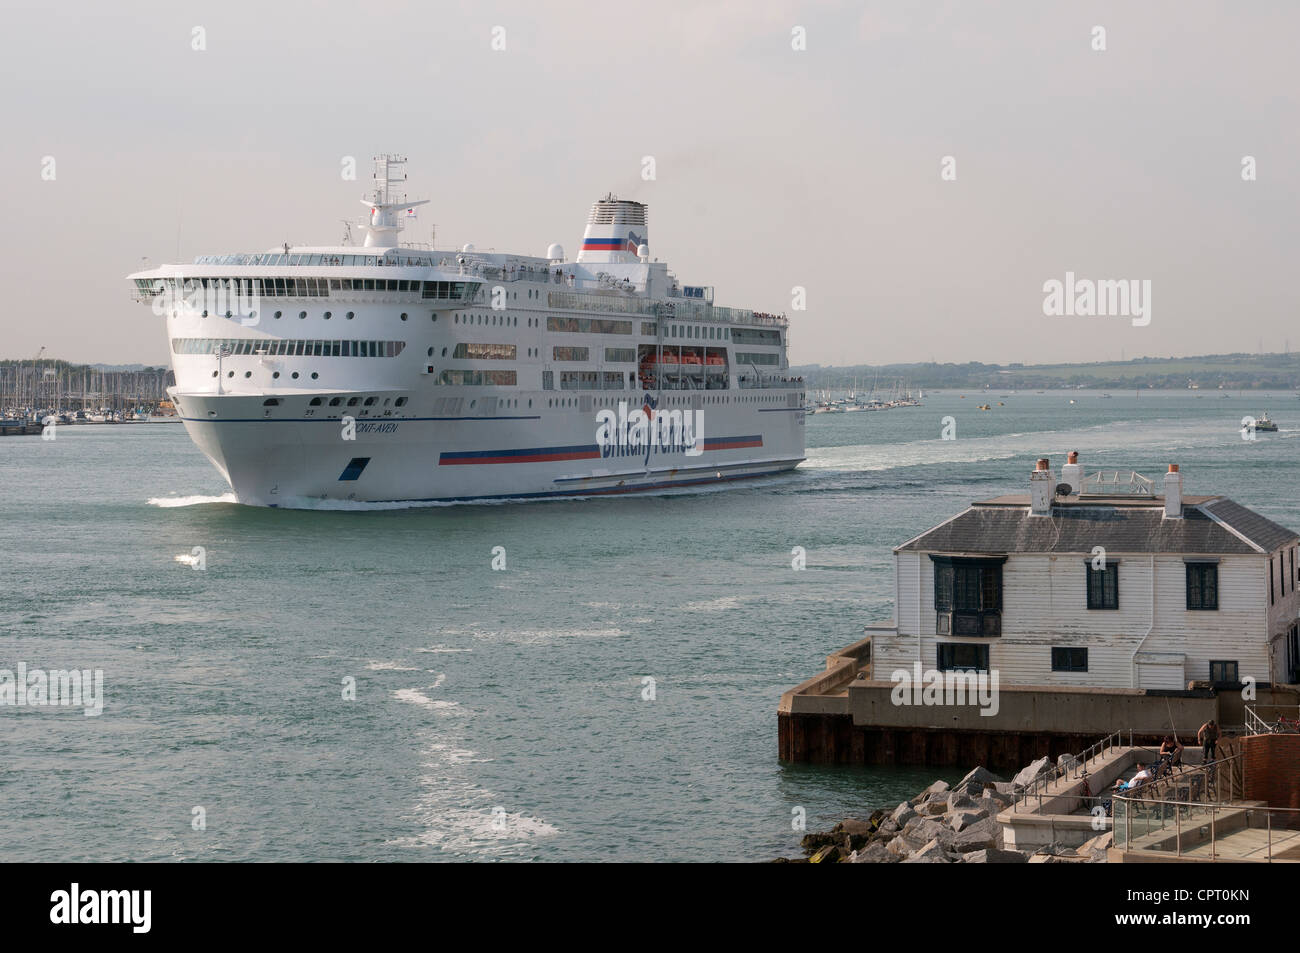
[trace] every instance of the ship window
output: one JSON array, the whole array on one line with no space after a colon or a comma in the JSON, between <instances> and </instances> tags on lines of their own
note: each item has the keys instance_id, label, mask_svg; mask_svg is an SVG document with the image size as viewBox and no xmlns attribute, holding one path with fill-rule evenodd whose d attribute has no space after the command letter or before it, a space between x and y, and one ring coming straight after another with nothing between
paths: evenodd
<instances>
[{"instance_id":1,"label":"ship window","mask_svg":"<svg viewBox=\"0 0 1300 953\"><path fill-rule=\"evenodd\" d=\"M374 405L377 401L377 397L372 396L366 398L363 405L368 407Z\"/></svg>"},{"instance_id":2,"label":"ship window","mask_svg":"<svg viewBox=\"0 0 1300 953\"><path fill-rule=\"evenodd\" d=\"M323 318L328 321L332 316L332 312L328 311L323 312Z\"/></svg>"},{"instance_id":3,"label":"ship window","mask_svg":"<svg viewBox=\"0 0 1300 953\"><path fill-rule=\"evenodd\" d=\"M510 344L498 344L462 342L457 344L452 356L456 359L485 360L515 360L517 356L517 346Z\"/></svg>"},{"instance_id":4,"label":"ship window","mask_svg":"<svg viewBox=\"0 0 1300 953\"><path fill-rule=\"evenodd\" d=\"M311 375L311 379L313 380L317 380L319 376L318 372L312 372Z\"/></svg>"},{"instance_id":5,"label":"ship window","mask_svg":"<svg viewBox=\"0 0 1300 953\"><path fill-rule=\"evenodd\" d=\"M309 406L321 406L323 400L319 397L315 397L309 402Z\"/></svg>"},{"instance_id":6,"label":"ship window","mask_svg":"<svg viewBox=\"0 0 1300 953\"><path fill-rule=\"evenodd\" d=\"M300 320L301 319L305 319L307 315L306 311L301 311L299 315Z\"/></svg>"},{"instance_id":7,"label":"ship window","mask_svg":"<svg viewBox=\"0 0 1300 953\"><path fill-rule=\"evenodd\" d=\"M291 374L292 379L298 379L300 375L299 372L295 371Z\"/></svg>"},{"instance_id":8,"label":"ship window","mask_svg":"<svg viewBox=\"0 0 1300 953\"><path fill-rule=\"evenodd\" d=\"M263 406L267 407L278 406L281 402L279 398L269 398L264 401Z\"/></svg>"},{"instance_id":9,"label":"ship window","mask_svg":"<svg viewBox=\"0 0 1300 953\"><path fill-rule=\"evenodd\" d=\"M1088 649L1084 647L1051 647L1051 665L1052 671L1061 672L1088 672Z\"/></svg>"},{"instance_id":10,"label":"ship window","mask_svg":"<svg viewBox=\"0 0 1300 953\"><path fill-rule=\"evenodd\" d=\"M352 320L354 316L354 312L349 311L346 315L346 319L348 320Z\"/></svg>"},{"instance_id":11,"label":"ship window","mask_svg":"<svg viewBox=\"0 0 1300 953\"><path fill-rule=\"evenodd\" d=\"M274 314L274 318L276 319L280 319L282 315L282 312L277 310Z\"/></svg>"},{"instance_id":12,"label":"ship window","mask_svg":"<svg viewBox=\"0 0 1300 953\"><path fill-rule=\"evenodd\" d=\"M337 406L341 403L342 399L341 397L335 397L330 400L329 405L332 407Z\"/></svg>"},{"instance_id":13,"label":"ship window","mask_svg":"<svg viewBox=\"0 0 1300 953\"><path fill-rule=\"evenodd\" d=\"M395 404L396 407L400 407L404 406L407 402L407 397L403 396L396 399Z\"/></svg>"},{"instance_id":14,"label":"ship window","mask_svg":"<svg viewBox=\"0 0 1300 953\"><path fill-rule=\"evenodd\" d=\"M400 318L403 322L404 321L408 320L408 316L407 313L401 313Z\"/></svg>"},{"instance_id":15,"label":"ship window","mask_svg":"<svg viewBox=\"0 0 1300 953\"><path fill-rule=\"evenodd\" d=\"M360 399L359 397L353 397L348 400L347 405L348 407L352 407L357 405Z\"/></svg>"}]
</instances>

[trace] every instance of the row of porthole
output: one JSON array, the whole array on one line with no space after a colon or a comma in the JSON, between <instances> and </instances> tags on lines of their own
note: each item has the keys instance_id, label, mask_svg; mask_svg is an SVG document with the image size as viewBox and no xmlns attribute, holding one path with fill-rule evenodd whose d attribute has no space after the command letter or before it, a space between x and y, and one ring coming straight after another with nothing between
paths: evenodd
<instances>
[{"instance_id":1,"label":"row of porthole","mask_svg":"<svg viewBox=\"0 0 1300 953\"><path fill-rule=\"evenodd\" d=\"M323 320L330 320L332 317L332 312L326 311L322 313ZM355 316L355 312L350 311L345 314L346 320L352 320ZM277 320L283 316L283 311L276 311L273 316ZM298 315L299 319L307 319L307 311L302 311ZM400 320L407 321L409 317L407 313L400 313ZM248 318L257 318L257 311L249 311ZM226 311L224 317L228 319L233 317L232 311ZM209 316L209 311L205 310L201 313L201 317L205 318ZM177 312L174 311L172 316L177 317ZM434 315L432 320L436 321L436 315Z\"/></svg>"},{"instance_id":2,"label":"row of porthole","mask_svg":"<svg viewBox=\"0 0 1300 953\"><path fill-rule=\"evenodd\" d=\"M455 324L488 324L500 326L504 317L504 326L517 327L518 320L517 316L483 315L462 315L456 314L453 319ZM529 319L529 325L531 327L534 319ZM484 322L485 316L492 320Z\"/></svg>"},{"instance_id":3,"label":"row of porthole","mask_svg":"<svg viewBox=\"0 0 1300 953\"><path fill-rule=\"evenodd\" d=\"M407 403L408 397L403 396L395 399L385 397L383 407L391 404L396 407L402 407ZM369 407L374 405L378 400L376 396L366 397L362 406ZM362 399L358 397L352 397L347 402L346 406L350 407L357 406ZM309 407L321 406L324 398L316 397L309 402ZM342 403L343 397L334 397L329 402L328 406L335 407Z\"/></svg>"},{"instance_id":4,"label":"row of porthole","mask_svg":"<svg viewBox=\"0 0 1300 953\"><path fill-rule=\"evenodd\" d=\"M395 407L404 407L409 399L405 396L394 399L385 397L383 405L388 407L390 403ZM518 399L505 399L498 402L498 408L518 408L519 404ZM366 397L361 406L369 407L375 405L378 400L377 396ZM323 406L323 398L315 397L309 403L309 407ZM352 397L346 402L348 407L357 406L362 399L358 397ZM334 407L341 405L343 397L334 397L329 402L328 406ZM472 399L469 407L475 408L477 401ZM532 400L527 400L527 407L532 408Z\"/></svg>"},{"instance_id":5,"label":"row of porthole","mask_svg":"<svg viewBox=\"0 0 1300 953\"><path fill-rule=\"evenodd\" d=\"M291 378L295 380L299 379L300 373L296 371L291 373ZM313 380L317 380L319 376L318 372L312 372L309 377ZM282 373L277 371L272 374L273 379L279 379ZM249 379L252 375L252 371L245 371L244 374L245 379ZM227 371L228 378L233 378L235 375L235 371ZM211 375L217 378L218 372L214 370Z\"/></svg>"}]
</instances>

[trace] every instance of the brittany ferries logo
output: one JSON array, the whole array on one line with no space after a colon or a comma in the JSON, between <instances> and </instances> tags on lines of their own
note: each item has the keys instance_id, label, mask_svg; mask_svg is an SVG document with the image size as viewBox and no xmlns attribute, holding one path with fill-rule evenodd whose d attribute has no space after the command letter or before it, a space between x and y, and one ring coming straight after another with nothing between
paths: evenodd
<instances>
[{"instance_id":1,"label":"brittany ferries logo","mask_svg":"<svg viewBox=\"0 0 1300 953\"><path fill-rule=\"evenodd\" d=\"M627 401L619 401L617 413L608 407L596 413L596 442L603 457L644 455L647 462L651 453L681 452L688 456L701 456L704 450L704 412L700 409L684 411L680 409L656 411L657 401L649 392L644 395L642 408L629 412Z\"/></svg>"}]
</instances>

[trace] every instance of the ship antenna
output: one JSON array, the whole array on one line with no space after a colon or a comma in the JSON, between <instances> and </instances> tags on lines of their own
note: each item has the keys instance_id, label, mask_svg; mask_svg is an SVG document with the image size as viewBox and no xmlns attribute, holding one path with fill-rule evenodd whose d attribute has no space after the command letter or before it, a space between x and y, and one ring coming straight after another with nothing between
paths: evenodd
<instances>
[{"instance_id":1,"label":"ship antenna","mask_svg":"<svg viewBox=\"0 0 1300 953\"><path fill-rule=\"evenodd\" d=\"M406 201L404 192L399 191L399 185L407 180L402 168L406 161L405 157L391 154L375 156L375 186L372 198L362 198L362 203L370 209L368 223L361 226L366 235L364 245L372 247L397 247L398 235L403 227L402 218L413 214L416 206L427 204L429 200Z\"/></svg>"}]
</instances>

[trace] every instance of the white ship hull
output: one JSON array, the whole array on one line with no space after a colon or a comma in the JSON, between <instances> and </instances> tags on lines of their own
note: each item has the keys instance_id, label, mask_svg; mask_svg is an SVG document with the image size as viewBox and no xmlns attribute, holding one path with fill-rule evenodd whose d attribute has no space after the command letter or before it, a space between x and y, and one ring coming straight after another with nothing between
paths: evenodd
<instances>
[{"instance_id":1,"label":"white ship hull","mask_svg":"<svg viewBox=\"0 0 1300 953\"><path fill-rule=\"evenodd\" d=\"M598 444L593 411L579 407L461 417L395 416L356 420L351 433L342 419L294 417L281 408L307 399L282 398L277 417L264 417L263 397L182 393L173 389L191 438L226 479L241 504L308 508L324 501L393 502L458 501L615 494L714 484L790 471L804 459L804 410L777 406L704 406L698 453L627 446L603 451ZM595 404L608 406L630 395L591 395ZM783 402L786 395L759 394L745 396Z\"/></svg>"}]
</instances>

